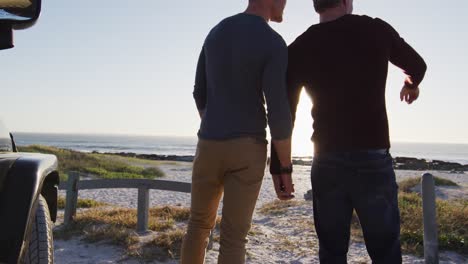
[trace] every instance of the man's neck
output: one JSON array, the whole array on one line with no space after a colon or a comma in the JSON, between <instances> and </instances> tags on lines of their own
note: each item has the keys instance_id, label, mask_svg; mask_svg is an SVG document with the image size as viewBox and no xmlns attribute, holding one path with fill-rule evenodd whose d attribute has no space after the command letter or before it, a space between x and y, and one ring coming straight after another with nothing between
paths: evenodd
<instances>
[{"instance_id":1,"label":"man's neck","mask_svg":"<svg viewBox=\"0 0 468 264\"><path fill-rule=\"evenodd\" d=\"M328 9L322 13L320 15L320 23L324 23L328 22L333 21L342 17L345 15L346 15L346 11L342 8L336 7L338 8L332 8Z\"/></svg>"},{"instance_id":2,"label":"man's neck","mask_svg":"<svg viewBox=\"0 0 468 264\"><path fill-rule=\"evenodd\" d=\"M247 8L244 13L247 14L259 16L263 18L266 22L269 22L270 20L270 15L268 10L263 6L259 4L249 4L249 5Z\"/></svg>"}]
</instances>

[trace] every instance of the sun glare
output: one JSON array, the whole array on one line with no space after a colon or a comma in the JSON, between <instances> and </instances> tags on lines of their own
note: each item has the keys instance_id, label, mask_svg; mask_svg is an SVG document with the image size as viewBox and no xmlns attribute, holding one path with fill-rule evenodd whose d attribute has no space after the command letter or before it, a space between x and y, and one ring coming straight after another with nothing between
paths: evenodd
<instances>
[{"instance_id":1,"label":"sun glare","mask_svg":"<svg viewBox=\"0 0 468 264\"><path fill-rule=\"evenodd\" d=\"M312 135L313 131L312 126L312 119L311 115L312 103L310 98L304 89L303 89L300 96L300 100L297 108L295 125L292 138L292 153L294 157L308 157L313 156L314 149L313 144L310 139Z\"/></svg>"}]
</instances>

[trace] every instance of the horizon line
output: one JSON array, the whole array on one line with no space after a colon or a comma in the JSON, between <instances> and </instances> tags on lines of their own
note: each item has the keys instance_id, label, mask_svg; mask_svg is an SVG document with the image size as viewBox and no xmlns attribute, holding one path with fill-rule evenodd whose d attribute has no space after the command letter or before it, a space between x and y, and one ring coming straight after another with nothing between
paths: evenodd
<instances>
[{"instance_id":1,"label":"horizon line","mask_svg":"<svg viewBox=\"0 0 468 264\"><path fill-rule=\"evenodd\" d=\"M94 136L124 136L147 137L166 137L171 138L169 137L176 138L197 138L197 135L190 136L186 135L164 135L146 134L124 133L115 133L109 132L105 133L101 132L97 132L93 133L89 132L33 132L15 131L10 132L14 135L15 133L30 134L38 134L61 135L71 135ZM396 140L395 140L391 140L391 143L398 143L421 144L437 144L460 145L468 145L468 142L447 142L435 141L431 142L423 141Z\"/></svg>"}]
</instances>

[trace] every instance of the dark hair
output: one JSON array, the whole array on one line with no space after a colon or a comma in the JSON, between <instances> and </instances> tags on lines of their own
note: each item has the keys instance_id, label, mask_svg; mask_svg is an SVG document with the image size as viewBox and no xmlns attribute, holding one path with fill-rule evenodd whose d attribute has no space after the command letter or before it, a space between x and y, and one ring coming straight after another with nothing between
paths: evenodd
<instances>
[{"instance_id":1,"label":"dark hair","mask_svg":"<svg viewBox=\"0 0 468 264\"><path fill-rule=\"evenodd\" d=\"M340 2L343 0L313 0L314 4L314 9L315 7L316 12L321 13L327 9L330 8L335 7L340 4Z\"/></svg>"}]
</instances>

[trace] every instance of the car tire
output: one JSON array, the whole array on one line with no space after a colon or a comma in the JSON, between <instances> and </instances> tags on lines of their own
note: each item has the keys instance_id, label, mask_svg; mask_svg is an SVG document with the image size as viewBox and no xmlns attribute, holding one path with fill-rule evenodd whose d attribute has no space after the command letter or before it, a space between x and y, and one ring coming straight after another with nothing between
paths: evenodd
<instances>
[{"instance_id":1,"label":"car tire","mask_svg":"<svg viewBox=\"0 0 468 264\"><path fill-rule=\"evenodd\" d=\"M53 225L51 220L48 206L46 201L42 195L39 195L38 203L31 229L31 233L29 237L29 245L27 250L24 255L23 264L53 264L54 262L53 230Z\"/></svg>"}]
</instances>

